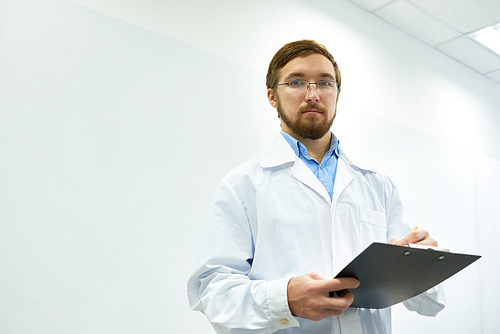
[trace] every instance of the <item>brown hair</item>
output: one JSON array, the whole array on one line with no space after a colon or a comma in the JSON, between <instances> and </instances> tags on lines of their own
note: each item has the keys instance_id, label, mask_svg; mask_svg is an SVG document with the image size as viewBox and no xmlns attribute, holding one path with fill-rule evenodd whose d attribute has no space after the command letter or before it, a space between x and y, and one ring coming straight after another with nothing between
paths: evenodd
<instances>
[{"instance_id":1,"label":"brown hair","mask_svg":"<svg viewBox=\"0 0 500 334\"><path fill-rule=\"evenodd\" d=\"M333 57L324 46L312 40L301 40L285 44L274 56L269 65L266 81L267 89L272 88L277 84L279 74L282 68L291 60L295 58L309 55L313 53L318 53L324 56L331 61L334 67L336 80L338 84L340 93L341 75L338 66Z\"/></svg>"}]
</instances>

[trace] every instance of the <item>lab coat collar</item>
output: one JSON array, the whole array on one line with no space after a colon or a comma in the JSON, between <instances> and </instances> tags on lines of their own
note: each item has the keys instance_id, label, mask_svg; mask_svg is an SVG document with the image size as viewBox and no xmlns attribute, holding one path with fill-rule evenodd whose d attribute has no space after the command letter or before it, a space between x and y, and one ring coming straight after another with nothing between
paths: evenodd
<instances>
[{"instance_id":1,"label":"lab coat collar","mask_svg":"<svg viewBox=\"0 0 500 334\"><path fill-rule=\"evenodd\" d=\"M360 159L356 157L349 154L346 154L344 150L340 148L340 152L339 159L343 159L346 163L347 164L353 168L358 170L362 170L368 172L376 173L376 171L363 161Z\"/></svg>"},{"instance_id":2,"label":"lab coat collar","mask_svg":"<svg viewBox=\"0 0 500 334\"><path fill-rule=\"evenodd\" d=\"M293 150L281 134L278 134L275 139L273 143L262 152L260 166L264 168L270 168L275 167L292 162L297 162L298 158Z\"/></svg>"},{"instance_id":3,"label":"lab coat collar","mask_svg":"<svg viewBox=\"0 0 500 334\"><path fill-rule=\"evenodd\" d=\"M300 160L287 142L280 133L278 134L273 143L262 152L260 166L263 168L269 168L278 166L289 163L294 163L299 160ZM356 157L346 154L343 148L339 147L339 160L341 159L349 166L355 169L376 173L377 172L364 162Z\"/></svg>"},{"instance_id":4,"label":"lab coat collar","mask_svg":"<svg viewBox=\"0 0 500 334\"><path fill-rule=\"evenodd\" d=\"M291 170L295 178L315 191L324 198L327 203L331 205L334 202L355 176L357 172L371 172L375 173L375 171L361 160L355 157L346 155L342 148L339 149L340 153L337 168L336 178L334 187L333 198L331 198L325 188L313 173L297 156L286 140L281 134L278 134L273 143L262 152L260 166L263 168L270 168L282 166L286 164L292 164Z\"/></svg>"}]
</instances>

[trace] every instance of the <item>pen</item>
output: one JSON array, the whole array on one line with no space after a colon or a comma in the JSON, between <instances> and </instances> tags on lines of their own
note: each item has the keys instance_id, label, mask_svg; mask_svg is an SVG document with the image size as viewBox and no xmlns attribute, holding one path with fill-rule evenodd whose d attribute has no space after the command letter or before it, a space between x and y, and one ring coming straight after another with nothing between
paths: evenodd
<instances>
[{"instance_id":1,"label":"pen","mask_svg":"<svg viewBox=\"0 0 500 334\"><path fill-rule=\"evenodd\" d=\"M418 229L418 225L416 225L412 228L411 232L416 231Z\"/></svg>"}]
</instances>

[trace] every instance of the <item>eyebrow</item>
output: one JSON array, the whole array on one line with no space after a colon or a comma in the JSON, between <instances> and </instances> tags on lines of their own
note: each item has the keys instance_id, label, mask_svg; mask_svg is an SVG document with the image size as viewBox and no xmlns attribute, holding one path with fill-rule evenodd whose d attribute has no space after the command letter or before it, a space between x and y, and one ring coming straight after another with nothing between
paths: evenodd
<instances>
[{"instance_id":1,"label":"eyebrow","mask_svg":"<svg viewBox=\"0 0 500 334\"><path fill-rule=\"evenodd\" d=\"M329 78L333 80L335 80L335 78L332 74L328 73L322 73L318 76L324 78Z\"/></svg>"},{"instance_id":2,"label":"eyebrow","mask_svg":"<svg viewBox=\"0 0 500 334\"><path fill-rule=\"evenodd\" d=\"M302 73L298 72L291 72L293 73L289 73L284 79L286 81L287 81L292 78L295 77L302 77L306 76Z\"/></svg>"},{"instance_id":3,"label":"eyebrow","mask_svg":"<svg viewBox=\"0 0 500 334\"><path fill-rule=\"evenodd\" d=\"M296 77L302 77L306 76L302 73L300 72L293 72L289 74L284 78L285 83L286 82L289 81L291 78ZM334 81L335 81L335 77L331 74L329 73L321 73L320 72L319 77L324 78L328 78L333 80Z\"/></svg>"}]
</instances>

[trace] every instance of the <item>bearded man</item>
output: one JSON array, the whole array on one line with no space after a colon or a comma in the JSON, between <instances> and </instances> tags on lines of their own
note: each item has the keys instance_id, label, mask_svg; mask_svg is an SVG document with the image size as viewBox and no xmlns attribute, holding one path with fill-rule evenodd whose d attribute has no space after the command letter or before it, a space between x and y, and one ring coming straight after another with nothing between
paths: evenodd
<instances>
[{"instance_id":1,"label":"bearded man","mask_svg":"<svg viewBox=\"0 0 500 334\"><path fill-rule=\"evenodd\" d=\"M360 283L354 278L332 278L372 242L389 242L400 245L415 243L438 246L425 230L412 231L406 219L397 189L389 178L345 153L330 128L334 120L341 84L341 74L333 57L324 46L309 39L288 43L278 51L271 61L266 79L268 100L278 112L282 129L272 145L255 157L227 174L221 182L213 198L194 271L188 283L188 293L191 307L204 313L218 333L391 333L391 308L380 309L348 308L354 299L349 289L355 289ZM404 302L407 308L420 314L434 316L444 307L444 296L441 288L437 287ZM338 296L330 298L329 291L345 291Z\"/></svg>"}]
</instances>

